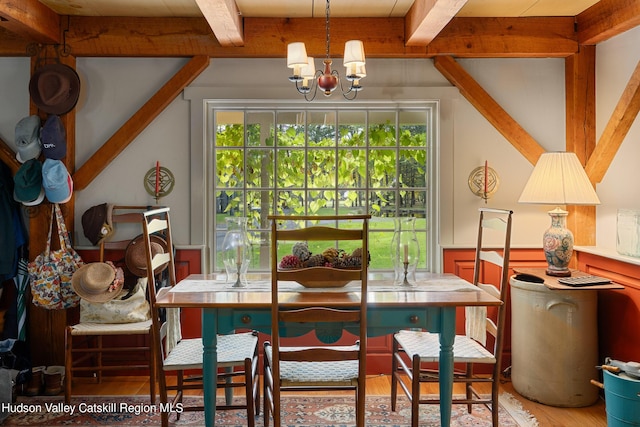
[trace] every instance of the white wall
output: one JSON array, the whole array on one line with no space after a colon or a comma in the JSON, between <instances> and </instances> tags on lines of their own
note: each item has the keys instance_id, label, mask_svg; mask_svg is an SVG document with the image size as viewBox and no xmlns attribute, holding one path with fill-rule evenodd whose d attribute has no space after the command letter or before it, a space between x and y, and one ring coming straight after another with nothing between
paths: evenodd
<instances>
[{"instance_id":1,"label":"white wall","mask_svg":"<svg viewBox=\"0 0 640 427\"><path fill-rule=\"evenodd\" d=\"M616 227L617 209L640 209L640 170L639 166L640 156L640 121L637 116L601 183L595 186L602 204L597 209L597 222L596 239L599 248L616 250ZM632 74L640 60L640 51L638 47L640 40L640 26L598 45L596 51L596 138L599 140Z\"/></svg>"},{"instance_id":2,"label":"white wall","mask_svg":"<svg viewBox=\"0 0 640 427\"><path fill-rule=\"evenodd\" d=\"M370 59L362 100L391 100L441 97L441 200L442 244L448 246L473 246L475 237L477 209L485 204L468 190L467 180L471 170L487 161L500 175L501 182L497 194L485 206L514 209L513 247L541 247L541 233L549 226L548 206L520 205L517 200L533 167L444 79L429 60L392 60ZM179 245L198 244L190 227L191 208L201 210L201 190L191 188L189 178L191 165L200 159L193 159L189 147L195 123L202 123L202 105L179 96L86 189L76 192L76 246L89 244L82 234L80 217L87 208L102 202L122 204L153 204L153 199L143 189L143 175L158 162L174 172L177 187L160 203L172 206L175 241ZM129 58L77 58L77 69L82 81L81 95L76 110L76 168L80 167L139 108L176 72L186 63L187 59ZM460 63L521 126L548 151L564 149L564 59L459 59ZM204 90L218 98L273 99L296 99L283 59L212 59L209 67L190 86L191 91ZM635 47L640 39L640 31L631 31L598 47L598 130L602 129L635 65L640 54ZM598 210L598 244L611 245L611 223L617 207L640 207L639 188L633 188L634 198L619 189L629 188L640 172L633 162L638 158L638 143L624 143L609 173L597 189L603 204ZM28 114L29 60L25 58L0 58L0 138L13 146L15 122ZM628 138L639 133L635 125Z\"/></svg>"}]
</instances>

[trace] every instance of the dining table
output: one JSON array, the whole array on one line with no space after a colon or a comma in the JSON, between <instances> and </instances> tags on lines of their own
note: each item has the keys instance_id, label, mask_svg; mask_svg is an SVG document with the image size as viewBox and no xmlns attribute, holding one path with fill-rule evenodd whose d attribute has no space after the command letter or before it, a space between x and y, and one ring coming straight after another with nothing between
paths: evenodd
<instances>
[{"instance_id":1,"label":"dining table","mask_svg":"<svg viewBox=\"0 0 640 427\"><path fill-rule=\"evenodd\" d=\"M439 383L441 426L450 426L453 386L453 345L456 332L456 312L458 307L501 306L501 301L456 275L447 273L419 273L411 286L395 284L388 274L370 272L367 281L367 332L370 337L392 334L401 329L418 328L439 334L440 347L439 366ZM217 369L217 335L231 333L239 329L250 329L269 334L271 329L271 279L268 273L248 273L246 286L238 287L226 280L226 274L193 274L178 282L174 287L161 289L156 296L156 306L167 308L202 308L202 323L204 402L205 426L215 426ZM355 301L360 297L360 283L348 283L344 287L307 288L295 282L279 284L280 299L314 301L334 300L338 306L341 300Z\"/></svg>"}]
</instances>

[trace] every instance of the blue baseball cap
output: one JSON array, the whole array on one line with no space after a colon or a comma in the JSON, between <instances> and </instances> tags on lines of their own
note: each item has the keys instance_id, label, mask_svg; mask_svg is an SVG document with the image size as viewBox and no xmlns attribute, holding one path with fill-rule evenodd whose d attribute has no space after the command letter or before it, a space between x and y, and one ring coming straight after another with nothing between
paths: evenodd
<instances>
[{"instance_id":1,"label":"blue baseball cap","mask_svg":"<svg viewBox=\"0 0 640 427\"><path fill-rule=\"evenodd\" d=\"M66 156L67 147L66 146L66 132L60 117L56 115L50 115L47 119L42 129L40 138L42 146L42 151L45 157L50 159L61 160Z\"/></svg>"},{"instance_id":2,"label":"blue baseball cap","mask_svg":"<svg viewBox=\"0 0 640 427\"><path fill-rule=\"evenodd\" d=\"M42 180L46 198L52 203L65 203L69 201L71 197L73 188L73 182L71 177L62 161L46 158L42 166Z\"/></svg>"}]
</instances>

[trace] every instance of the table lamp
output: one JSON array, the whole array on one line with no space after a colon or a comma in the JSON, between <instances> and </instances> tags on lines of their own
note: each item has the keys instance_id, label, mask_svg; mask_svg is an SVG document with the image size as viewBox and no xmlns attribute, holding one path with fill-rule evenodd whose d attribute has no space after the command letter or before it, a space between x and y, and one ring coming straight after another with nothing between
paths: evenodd
<instances>
[{"instance_id":1,"label":"table lamp","mask_svg":"<svg viewBox=\"0 0 640 427\"><path fill-rule=\"evenodd\" d=\"M558 205L596 205L600 203L599 199L584 169L575 153L569 152L549 152L541 155L519 199L518 203L528 203ZM566 228L566 218L569 212L557 207L547 213L551 216L551 227L545 231L543 239L543 248L548 265L546 273L551 276L567 277L571 275L568 265L572 255L574 239L571 231Z\"/></svg>"}]
</instances>

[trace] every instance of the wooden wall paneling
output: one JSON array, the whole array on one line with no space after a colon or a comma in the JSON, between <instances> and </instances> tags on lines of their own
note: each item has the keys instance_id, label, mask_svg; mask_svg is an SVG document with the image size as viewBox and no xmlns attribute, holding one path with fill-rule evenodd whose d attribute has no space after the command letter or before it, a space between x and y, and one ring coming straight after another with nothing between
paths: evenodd
<instances>
[{"instance_id":1,"label":"wooden wall paneling","mask_svg":"<svg viewBox=\"0 0 640 427\"><path fill-rule=\"evenodd\" d=\"M637 327L640 323L640 266L582 252L577 252L578 268L582 271L592 274L609 278L625 286L625 290L608 290L598 291L598 321L599 357L602 362L607 357L624 361L640 361L640 341Z\"/></svg>"},{"instance_id":2,"label":"wooden wall paneling","mask_svg":"<svg viewBox=\"0 0 640 427\"><path fill-rule=\"evenodd\" d=\"M176 250L175 262L176 272L176 280L180 281L185 278L190 274L197 274L202 272L201 259L201 251L197 249ZM195 308L186 308L181 310L181 320L183 328L183 337L186 338L202 337L202 310Z\"/></svg>"}]
</instances>

